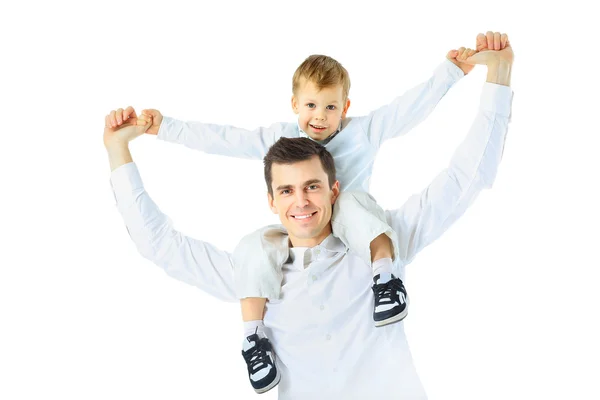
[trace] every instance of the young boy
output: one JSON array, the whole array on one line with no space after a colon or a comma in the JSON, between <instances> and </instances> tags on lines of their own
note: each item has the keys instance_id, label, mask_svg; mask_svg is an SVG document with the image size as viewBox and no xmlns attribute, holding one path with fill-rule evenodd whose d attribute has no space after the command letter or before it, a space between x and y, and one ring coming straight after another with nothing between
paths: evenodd
<instances>
[{"instance_id":1,"label":"young boy","mask_svg":"<svg viewBox=\"0 0 600 400\"><path fill-rule=\"evenodd\" d=\"M462 62L477 51L469 49L451 50L429 80L413 88L390 104L362 117L348 118L350 79L344 67L334 59L320 55L309 56L298 68L293 77L292 109L298 116L298 123L280 123L250 131L230 126L221 126L196 122L182 122L162 115L158 110L143 110L138 123L145 124L144 118L153 120L146 133L158 135L158 138L210 153L245 158L262 159L271 145L281 137L308 137L324 145L334 157L338 180L343 191L335 202L332 219L333 232L352 251L356 252L373 268L374 318L376 327L403 320L407 313L408 297L398 270L394 276L393 261L397 256L396 235L387 223L383 211L368 193L373 163L377 151L383 141L405 134L428 116L452 85L474 67ZM250 381L256 393L263 393L277 385L280 377L275 361L275 355L264 329L263 315L267 299L278 299L282 282L281 268L289 256L288 242L285 230L279 225L263 228L245 237L233 254L235 267L236 287L241 303L245 330L242 354L247 364ZM303 194L291 193L291 188L277 188L277 195L296 196L295 208L290 210L289 218L307 230L319 225L320 216ZM118 111L111 121L115 127L132 114L133 108ZM307 183L306 191L320 190L319 184Z\"/></svg>"}]
</instances>

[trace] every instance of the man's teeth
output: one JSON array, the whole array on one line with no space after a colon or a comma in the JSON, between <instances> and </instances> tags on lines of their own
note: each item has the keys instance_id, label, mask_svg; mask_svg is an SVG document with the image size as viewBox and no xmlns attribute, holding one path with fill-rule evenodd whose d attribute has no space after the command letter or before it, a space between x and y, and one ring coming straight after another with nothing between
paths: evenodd
<instances>
[{"instance_id":1,"label":"man's teeth","mask_svg":"<svg viewBox=\"0 0 600 400\"><path fill-rule=\"evenodd\" d=\"M314 214L307 214L309 215L299 216L294 216L294 218L299 219L305 219L312 216Z\"/></svg>"}]
</instances>

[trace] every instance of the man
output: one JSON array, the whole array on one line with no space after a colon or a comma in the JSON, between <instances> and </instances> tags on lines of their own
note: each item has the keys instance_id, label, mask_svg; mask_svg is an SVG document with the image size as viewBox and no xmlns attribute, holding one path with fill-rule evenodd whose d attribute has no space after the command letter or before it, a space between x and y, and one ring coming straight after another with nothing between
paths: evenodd
<instances>
[{"instance_id":1,"label":"man","mask_svg":"<svg viewBox=\"0 0 600 400\"><path fill-rule=\"evenodd\" d=\"M269 207L279 216L289 235L290 257L283 269L283 283L280 300L268 302L264 320L273 344L278 350L277 367L283 372L278 394L283 399L426 399L425 394L412 362L402 323L376 328L364 317L374 310L367 298L372 298L369 266L331 234L331 211L339 191L331 156L321 145L304 138L279 140L265 157L265 177L269 186ZM456 151L449 166L437 176L425 190L409 199L401 208L385 212L386 219L398 235L401 271L421 249L434 241L460 217L483 189L491 187L501 158L510 117L512 93L509 87L513 53L509 43L502 51L482 51L467 59L469 63L487 65L488 75L482 93L479 111L467 137ZM143 133L149 126L138 125L134 113L129 122L116 129L107 126L104 132L104 143L108 152L112 172L111 180L117 203L131 237L142 255L163 268L169 275L198 287L223 300L236 302L231 254L220 250L208 243L184 236L173 229L167 216L161 213L145 191L139 174L128 148L128 142ZM257 365L268 373L273 360L267 346L257 339L253 346L253 356ZM315 215L307 222L294 220L291 215L305 212ZM380 290L397 290L393 286Z\"/></svg>"}]
</instances>

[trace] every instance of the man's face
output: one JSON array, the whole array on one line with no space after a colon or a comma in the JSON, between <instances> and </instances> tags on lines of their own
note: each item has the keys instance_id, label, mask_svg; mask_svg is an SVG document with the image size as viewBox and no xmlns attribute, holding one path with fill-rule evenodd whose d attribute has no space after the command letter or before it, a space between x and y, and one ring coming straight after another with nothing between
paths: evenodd
<instances>
[{"instance_id":1,"label":"man's face","mask_svg":"<svg viewBox=\"0 0 600 400\"><path fill-rule=\"evenodd\" d=\"M292 107L295 114L298 114L298 122L301 129L310 137L315 140L323 140L338 130L341 120L345 117L350 104L350 99L344 100L342 85L338 85L324 88L319 90L316 85L312 82L302 78L296 94L292 98Z\"/></svg>"},{"instance_id":2,"label":"man's face","mask_svg":"<svg viewBox=\"0 0 600 400\"><path fill-rule=\"evenodd\" d=\"M288 231L291 243L295 247L315 247L332 232L331 225L332 206L339 194L339 184L337 180L331 190L329 186L328 177L322 166L318 156L313 156L311 159L290 164L272 164L272 182L273 196L269 195L269 204L274 214L278 214L281 222Z\"/></svg>"}]
</instances>

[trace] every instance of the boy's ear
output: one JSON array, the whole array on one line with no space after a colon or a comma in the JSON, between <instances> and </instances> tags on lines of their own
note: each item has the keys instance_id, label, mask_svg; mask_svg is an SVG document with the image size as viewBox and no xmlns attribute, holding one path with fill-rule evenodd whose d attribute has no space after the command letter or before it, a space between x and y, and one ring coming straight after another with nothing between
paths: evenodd
<instances>
[{"instance_id":1,"label":"boy's ear","mask_svg":"<svg viewBox=\"0 0 600 400\"><path fill-rule=\"evenodd\" d=\"M296 95L292 95L291 102L292 108L294 113L297 114L299 113L298 104L298 102L295 96Z\"/></svg>"},{"instance_id":2,"label":"boy's ear","mask_svg":"<svg viewBox=\"0 0 600 400\"><path fill-rule=\"evenodd\" d=\"M349 98L348 98L344 107L342 114L342 119L346 118L346 115L351 103Z\"/></svg>"}]
</instances>

